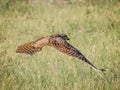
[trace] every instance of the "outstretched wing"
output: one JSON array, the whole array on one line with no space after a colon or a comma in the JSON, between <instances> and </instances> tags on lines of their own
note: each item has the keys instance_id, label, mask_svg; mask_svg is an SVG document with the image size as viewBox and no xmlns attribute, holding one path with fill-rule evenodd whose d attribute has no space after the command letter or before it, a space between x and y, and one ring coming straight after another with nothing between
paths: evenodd
<instances>
[{"instance_id":1,"label":"outstretched wing","mask_svg":"<svg viewBox=\"0 0 120 90\"><path fill-rule=\"evenodd\" d=\"M55 48L61 52L67 54L67 55L75 57L82 60L83 61L89 64L94 70L101 71L106 71L103 69L99 69L94 66L80 51L68 43L66 40L68 40L68 37L66 35L62 34L63 35L57 34L55 35L50 36L46 37L43 37L33 42L31 42L18 46L17 50L15 51L18 53L23 53L32 55L36 52L40 51L45 45L47 45L51 46Z\"/></svg>"},{"instance_id":2,"label":"outstretched wing","mask_svg":"<svg viewBox=\"0 0 120 90\"><path fill-rule=\"evenodd\" d=\"M49 38L51 37L43 37L35 41L23 44L23 45L18 46L16 52L19 53L23 53L32 55L36 52L37 52L41 51L43 47L49 43Z\"/></svg>"},{"instance_id":3,"label":"outstretched wing","mask_svg":"<svg viewBox=\"0 0 120 90\"><path fill-rule=\"evenodd\" d=\"M52 46L61 52L67 54L67 55L75 57L82 60L83 61L89 64L94 70L101 71L106 71L103 69L99 69L94 66L81 52L77 49L71 45L65 40L63 40L63 39L59 37L60 38L54 38L50 39L50 41L51 45L49 46Z\"/></svg>"}]
</instances>

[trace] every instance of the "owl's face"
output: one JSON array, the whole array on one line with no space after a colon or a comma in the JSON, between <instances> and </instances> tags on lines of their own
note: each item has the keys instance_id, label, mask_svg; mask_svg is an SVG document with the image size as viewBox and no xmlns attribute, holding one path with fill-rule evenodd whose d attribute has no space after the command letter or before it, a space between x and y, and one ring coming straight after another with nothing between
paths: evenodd
<instances>
[{"instance_id":1,"label":"owl's face","mask_svg":"<svg viewBox=\"0 0 120 90\"><path fill-rule=\"evenodd\" d=\"M60 34L60 37L65 40L69 40L68 36L65 34Z\"/></svg>"},{"instance_id":2,"label":"owl's face","mask_svg":"<svg viewBox=\"0 0 120 90\"><path fill-rule=\"evenodd\" d=\"M55 38L59 37L62 38L64 40L69 40L68 36L65 34L57 34L53 35L50 37Z\"/></svg>"}]
</instances>

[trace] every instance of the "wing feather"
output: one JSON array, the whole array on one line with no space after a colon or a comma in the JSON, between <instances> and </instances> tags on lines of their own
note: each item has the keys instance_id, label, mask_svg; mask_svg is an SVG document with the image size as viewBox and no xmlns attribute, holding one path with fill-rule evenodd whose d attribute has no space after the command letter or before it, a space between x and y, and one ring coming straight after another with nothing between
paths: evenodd
<instances>
[{"instance_id":1,"label":"wing feather","mask_svg":"<svg viewBox=\"0 0 120 90\"><path fill-rule=\"evenodd\" d=\"M35 41L23 44L23 45L18 46L16 52L19 53L23 53L32 55L36 53L34 52L38 52L41 51L43 47L49 43L49 37L43 37Z\"/></svg>"},{"instance_id":2,"label":"wing feather","mask_svg":"<svg viewBox=\"0 0 120 90\"><path fill-rule=\"evenodd\" d=\"M99 71L106 71L103 69L99 69L92 64L79 50L70 44L65 40L64 40L61 38L52 38L54 39L50 40L52 44L53 45L49 45L52 46L61 52L66 54L70 56L76 57L76 58L80 59L90 65L94 70Z\"/></svg>"}]
</instances>

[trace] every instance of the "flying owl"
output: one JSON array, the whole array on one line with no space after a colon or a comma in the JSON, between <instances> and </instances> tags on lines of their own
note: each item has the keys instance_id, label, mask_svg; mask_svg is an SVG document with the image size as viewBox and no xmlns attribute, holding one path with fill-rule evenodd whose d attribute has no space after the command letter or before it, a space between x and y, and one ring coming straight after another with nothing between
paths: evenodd
<instances>
[{"instance_id":1,"label":"flying owl","mask_svg":"<svg viewBox=\"0 0 120 90\"><path fill-rule=\"evenodd\" d=\"M92 64L80 51L66 41L70 39L68 37L66 34L56 34L54 35L48 36L40 38L35 41L31 42L18 46L16 52L19 53L23 53L31 55L35 54L37 52L41 51L43 47L47 45L53 47L61 52L70 56L72 56L81 60L85 62L91 66L92 68L93 69L97 71L106 71L103 69L99 69Z\"/></svg>"}]
</instances>

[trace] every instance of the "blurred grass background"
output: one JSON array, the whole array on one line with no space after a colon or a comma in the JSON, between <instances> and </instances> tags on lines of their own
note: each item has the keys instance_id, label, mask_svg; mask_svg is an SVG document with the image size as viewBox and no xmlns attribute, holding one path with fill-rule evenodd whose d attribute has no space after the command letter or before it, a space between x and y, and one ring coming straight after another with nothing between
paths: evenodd
<instances>
[{"instance_id":1,"label":"blurred grass background","mask_svg":"<svg viewBox=\"0 0 120 90\"><path fill-rule=\"evenodd\" d=\"M11 0L0 0L0 90L120 90L120 31L120 0ZM32 56L28 56L23 54L17 54L15 51L17 46L27 42L35 40L43 36L51 35L57 33L63 33L67 34L70 38L69 42L77 48L96 66L100 68L105 68L107 72L103 73L99 73L94 71L90 69L88 65L81 61L63 54L50 47L46 46L42 51Z\"/></svg>"}]
</instances>

